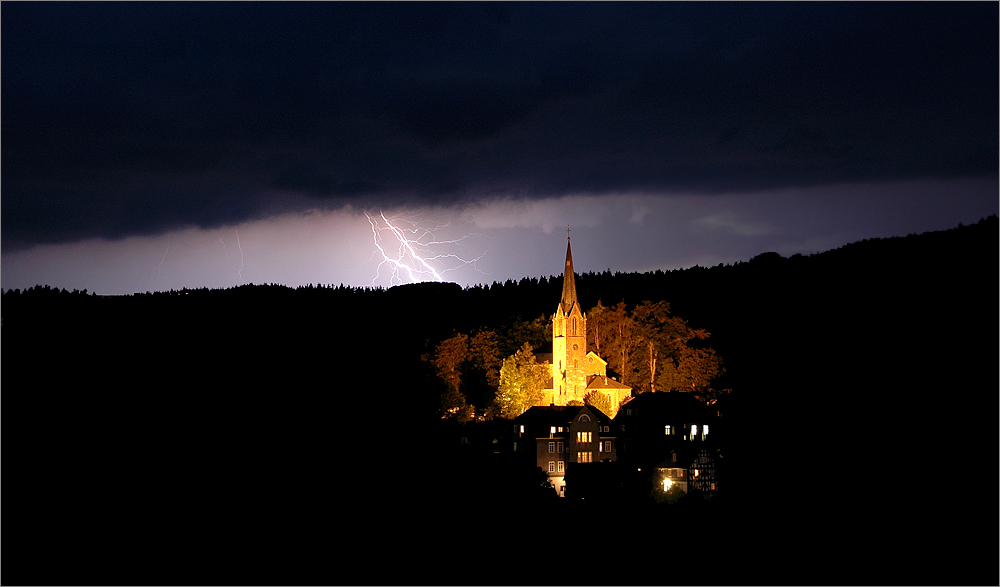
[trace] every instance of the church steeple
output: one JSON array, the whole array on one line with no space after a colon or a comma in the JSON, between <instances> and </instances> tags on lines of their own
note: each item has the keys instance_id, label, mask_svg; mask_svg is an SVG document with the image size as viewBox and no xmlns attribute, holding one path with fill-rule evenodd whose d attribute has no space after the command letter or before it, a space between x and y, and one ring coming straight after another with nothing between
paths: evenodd
<instances>
[{"instance_id":1,"label":"church steeple","mask_svg":"<svg viewBox=\"0 0 1000 587\"><path fill-rule=\"evenodd\" d=\"M553 354L552 365L553 387L550 402L559 405L567 405L567 401L582 401L587 389L586 363L587 359L586 342L586 317L577 298L574 270L570 241L568 236L562 295L553 318Z\"/></svg>"},{"instance_id":2,"label":"church steeple","mask_svg":"<svg viewBox=\"0 0 1000 587\"><path fill-rule=\"evenodd\" d=\"M567 251L564 275L562 295L560 303L564 314L568 316L575 305L578 305L575 283L573 263L570 242L570 238L567 236Z\"/></svg>"}]
</instances>

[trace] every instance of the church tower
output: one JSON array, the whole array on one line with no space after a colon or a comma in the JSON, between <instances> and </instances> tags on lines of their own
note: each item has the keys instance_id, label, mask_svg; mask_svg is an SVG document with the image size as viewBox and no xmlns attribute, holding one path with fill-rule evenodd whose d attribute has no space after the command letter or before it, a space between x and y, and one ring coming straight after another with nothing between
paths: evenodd
<instances>
[{"instance_id":1,"label":"church tower","mask_svg":"<svg viewBox=\"0 0 1000 587\"><path fill-rule=\"evenodd\" d=\"M586 362L587 357L586 344L586 317L581 308L576 293L574 272L570 242L568 236L566 260L561 300L553 317L552 402L557 405L566 405L568 401L575 400L583 401L587 389Z\"/></svg>"}]
</instances>

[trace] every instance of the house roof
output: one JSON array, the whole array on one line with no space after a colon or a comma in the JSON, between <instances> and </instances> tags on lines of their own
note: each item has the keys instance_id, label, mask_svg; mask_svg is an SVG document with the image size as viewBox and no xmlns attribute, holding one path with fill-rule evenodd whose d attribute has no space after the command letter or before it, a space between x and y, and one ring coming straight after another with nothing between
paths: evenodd
<instances>
[{"instance_id":1,"label":"house roof","mask_svg":"<svg viewBox=\"0 0 1000 587\"><path fill-rule=\"evenodd\" d=\"M638 418L645 420L661 419L666 418L671 421L688 420L697 422L709 419L714 410L711 410L689 392L649 392L640 394L624 405L614 420L627 420ZM630 409L633 415L629 415Z\"/></svg>"},{"instance_id":2,"label":"house roof","mask_svg":"<svg viewBox=\"0 0 1000 587\"><path fill-rule=\"evenodd\" d=\"M531 430L537 430L552 426L565 426L573 422L579 415L581 411L586 410L601 424L610 424L611 420L607 415L592 406L534 406L513 420L518 424L524 424Z\"/></svg>"}]
</instances>

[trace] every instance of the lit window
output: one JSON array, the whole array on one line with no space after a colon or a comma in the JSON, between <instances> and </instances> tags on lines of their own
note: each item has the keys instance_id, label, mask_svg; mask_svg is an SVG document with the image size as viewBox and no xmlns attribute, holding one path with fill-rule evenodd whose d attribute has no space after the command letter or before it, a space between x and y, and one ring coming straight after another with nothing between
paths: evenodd
<instances>
[{"instance_id":1,"label":"lit window","mask_svg":"<svg viewBox=\"0 0 1000 587\"><path fill-rule=\"evenodd\" d=\"M698 428L697 424L693 424L692 426L691 424L691 440L695 440L697 436L698 432Z\"/></svg>"},{"instance_id":2,"label":"lit window","mask_svg":"<svg viewBox=\"0 0 1000 587\"><path fill-rule=\"evenodd\" d=\"M555 442L549 442L548 445L548 452L550 453L554 453L555 451Z\"/></svg>"},{"instance_id":3,"label":"lit window","mask_svg":"<svg viewBox=\"0 0 1000 587\"><path fill-rule=\"evenodd\" d=\"M551 473L555 472L555 462L553 461L549 461L548 464L548 472Z\"/></svg>"},{"instance_id":4,"label":"lit window","mask_svg":"<svg viewBox=\"0 0 1000 587\"><path fill-rule=\"evenodd\" d=\"M588 443L592 441L592 433L588 431L589 432L578 432L577 437L577 441L582 443L586 442Z\"/></svg>"},{"instance_id":5,"label":"lit window","mask_svg":"<svg viewBox=\"0 0 1000 587\"><path fill-rule=\"evenodd\" d=\"M560 433L564 432L563 431L563 427L558 427L557 430Z\"/></svg>"},{"instance_id":6,"label":"lit window","mask_svg":"<svg viewBox=\"0 0 1000 587\"><path fill-rule=\"evenodd\" d=\"M666 425L665 428L665 435L672 435L673 433L673 427L670 425Z\"/></svg>"},{"instance_id":7,"label":"lit window","mask_svg":"<svg viewBox=\"0 0 1000 587\"><path fill-rule=\"evenodd\" d=\"M577 452L577 462L579 463L592 462L592 453L588 451L583 452Z\"/></svg>"},{"instance_id":8,"label":"lit window","mask_svg":"<svg viewBox=\"0 0 1000 587\"><path fill-rule=\"evenodd\" d=\"M694 469L693 471L693 475L696 479L699 475L699 471L698 469Z\"/></svg>"},{"instance_id":9,"label":"lit window","mask_svg":"<svg viewBox=\"0 0 1000 587\"><path fill-rule=\"evenodd\" d=\"M525 429L524 425L520 425L520 433L523 434Z\"/></svg>"},{"instance_id":10,"label":"lit window","mask_svg":"<svg viewBox=\"0 0 1000 587\"><path fill-rule=\"evenodd\" d=\"M554 426L553 425L550 429L550 433L555 433L556 431L556 427Z\"/></svg>"},{"instance_id":11,"label":"lit window","mask_svg":"<svg viewBox=\"0 0 1000 587\"><path fill-rule=\"evenodd\" d=\"M664 478L663 483L663 490L667 492L672 484L672 481L668 478Z\"/></svg>"},{"instance_id":12,"label":"lit window","mask_svg":"<svg viewBox=\"0 0 1000 587\"><path fill-rule=\"evenodd\" d=\"M702 435L703 433L703 440L709 433L709 427L708 425L704 425Z\"/></svg>"},{"instance_id":13,"label":"lit window","mask_svg":"<svg viewBox=\"0 0 1000 587\"><path fill-rule=\"evenodd\" d=\"M557 472L561 473L564 472L564 461L558 461L557 466Z\"/></svg>"}]
</instances>

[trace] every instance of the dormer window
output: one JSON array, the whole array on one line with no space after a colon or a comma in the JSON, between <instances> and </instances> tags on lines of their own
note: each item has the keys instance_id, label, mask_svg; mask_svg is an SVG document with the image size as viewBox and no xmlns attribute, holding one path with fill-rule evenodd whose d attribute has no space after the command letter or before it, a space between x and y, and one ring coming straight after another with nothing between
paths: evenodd
<instances>
[{"instance_id":1,"label":"dormer window","mask_svg":"<svg viewBox=\"0 0 1000 587\"><path fill-rule=\"evenodd\" d=\"M589 416L585 414L584 414L580 416L579 421L580 422L589 422L591 421Z\"/></svg>"}]
</instances>

